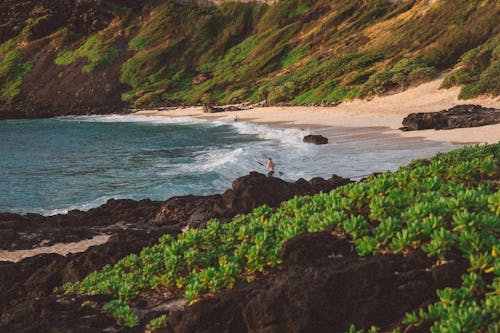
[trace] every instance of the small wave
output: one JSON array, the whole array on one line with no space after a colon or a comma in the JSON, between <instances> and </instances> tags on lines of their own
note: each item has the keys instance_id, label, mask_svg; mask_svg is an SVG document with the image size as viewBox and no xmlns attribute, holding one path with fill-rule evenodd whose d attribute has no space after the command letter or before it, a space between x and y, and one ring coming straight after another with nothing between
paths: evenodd
<instances>
[{"instance_id":1,"label":"small wave","mask_svg":"<svg viewBox=\"0 0 500 333\"><path fill-rule=\"evenodd\" d=\"M304 136L311 133L307 130L296 128L288 128L270 127L265 125L257 124L241 121L237 122L221 121L214 121L215 124L224 125L232 125L236 129L239 134L254 135L261 139L266 140L274 140L279 141L283 143L301 144Z\"/></svg>"},{"instance_id":2,"label":"small wave","mask_svg":"<svg viewBox=\"0 0 500 333\"><path fill-rule=\"evenodd\" d=\"M223 149L213 150L201 155L196 158L196 165L191 167L197 170L202 171L213 171L222 167L227 167L236 164L241 158L244 153L244 148L238 148L233 150Z\"/></svg>"},{"instance_id":3,"label":"small wave","mask_svg":"<svg viewBox=\"0 0 500 333\"><path fill-rule=\"evenodd\" d=\"M51 216L61 214L66 214L70 211L74 210L87 211L93 208L99 207L104 204L108 200L112 197L101 197L89 202L85 203L76 205L67 206L63 208L59 208L49 209L42 208L26 209L22 211L16 211L15 213L21 214L26 213L34 213L39 214L45 216Z\"/></svg>"}]
</instances>

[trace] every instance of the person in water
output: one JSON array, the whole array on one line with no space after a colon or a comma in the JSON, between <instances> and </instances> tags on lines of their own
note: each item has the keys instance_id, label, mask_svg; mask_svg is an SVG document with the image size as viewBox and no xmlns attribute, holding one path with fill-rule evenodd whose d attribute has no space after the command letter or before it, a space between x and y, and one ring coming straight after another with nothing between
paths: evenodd
<instances>
[{"instance_id":1,"label":"person in water","mask_svg":"<svg viewBox=\"0 0 500 333\"><path fill-rule=\"evenodd\" d=\"M234 122L238 122L239 120L239 118L237 114L234 119Z\"/></svg>"},{"instance_id":2,"label":"person in water","mask_svg":"<svg viewBox=\"0 0 500 333\"><path fill-rule=\"evenodd\" d=\"M266 168L268 171L267 176L270 177L274 174L274 170L276 165L274 163L271 158L269 158L266 164Z\"/></svg>"}]
</instances>

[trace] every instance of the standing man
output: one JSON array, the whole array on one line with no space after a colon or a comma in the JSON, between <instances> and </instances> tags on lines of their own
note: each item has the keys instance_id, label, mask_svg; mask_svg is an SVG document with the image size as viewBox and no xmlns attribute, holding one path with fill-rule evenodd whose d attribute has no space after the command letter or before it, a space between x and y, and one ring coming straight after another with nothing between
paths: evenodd
<instances>
[{"instance_id":1,"label":"standing man","mask_svg":"<svg viewBox=\"0 0 500 333\"><path fill-rule=\"evenodd\" d=\"M271 158L269 158L266 165L266 169L268 170L267 176L270 177L274 174L274 170L276 165L274 163Z\"/></svg>"}]
</instances>

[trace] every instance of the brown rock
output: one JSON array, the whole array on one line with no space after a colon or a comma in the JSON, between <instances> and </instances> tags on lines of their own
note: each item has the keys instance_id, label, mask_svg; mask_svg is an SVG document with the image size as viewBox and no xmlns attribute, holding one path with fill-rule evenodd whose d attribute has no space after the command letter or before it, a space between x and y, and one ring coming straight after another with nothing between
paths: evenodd
<instances>
[{"instance_id":1,"label":"brown rock","mask_svg":"<svg viewBox=\"0 0 500 333\"><path fill-rule=\"evenodd\" d=\"M328 143L328 139L327 138L322 136L323 135L308 135L303 138L303 142L307 143L322 144L326 144Z\"/></svg>"}]
</instances>

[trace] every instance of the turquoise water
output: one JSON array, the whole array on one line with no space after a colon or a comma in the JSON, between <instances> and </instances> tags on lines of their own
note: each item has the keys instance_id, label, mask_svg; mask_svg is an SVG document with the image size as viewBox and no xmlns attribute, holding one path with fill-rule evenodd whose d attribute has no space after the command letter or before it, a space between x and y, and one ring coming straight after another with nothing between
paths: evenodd
<instances>
[{"instance_id":1,"label":"turquoise water","mask_svg":"<svg viewBox=\"0 0 500 333\"><path fill-rule=\"evenodd\" d=\"M417 157L431 156L436 152L457 148L449 144L406 140L395 141L378 137L362 140L351 140L344 131L336 137L334 128L328 131L333 134L333 144L322 146L303 144L300 139L309 132L298 129L271 128L242 122L234 123L227 121L210 122L189 118L122 116L113 115L70 117L40 120L20 120L0 121L0 212L35 212L49 215L75 209L86 210L100 205L110 198L121 198L165 200L173 196L191 194L201 195L219 193L230 187L233 180L253 170L265 172L256 161L264 162L268 156L272 156L285 180L295 180L301 177L308 179L317 176L328 177L335 173L343 176L356 177L376 171L393 170Z\"/></svg>"}]
</instances>

